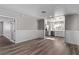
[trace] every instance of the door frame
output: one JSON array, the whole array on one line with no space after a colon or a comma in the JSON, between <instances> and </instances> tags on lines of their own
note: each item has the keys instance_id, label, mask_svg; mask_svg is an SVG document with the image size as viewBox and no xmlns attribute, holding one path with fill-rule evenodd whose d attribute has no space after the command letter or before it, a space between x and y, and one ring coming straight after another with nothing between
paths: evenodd
<instances>
[{"instance_id":1,"label":"door frame","mask_svg":"<svg viewBox=\"0 0 79 59\"><path fill-rule=\"evenodd\" d=\"M12 19L14 20L10 22L11 28L11 38L14 44L15 42L15 19Z\"/></svg>"}]
</instances>

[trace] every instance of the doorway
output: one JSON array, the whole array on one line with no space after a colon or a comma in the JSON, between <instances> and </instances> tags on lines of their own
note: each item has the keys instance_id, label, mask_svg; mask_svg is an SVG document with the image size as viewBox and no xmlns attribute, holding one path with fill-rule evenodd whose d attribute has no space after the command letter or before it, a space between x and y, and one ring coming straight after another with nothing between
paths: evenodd
<instances>
[{"instance_id":1,"label":"doorway","mask_svg":"<svg viewBox=\"0 0 79 59\"><path fill-rule=\"evenodd\" d=\"M45 20L45 29L44 27L45 33L45 39L51 39L55 37L63 37L64 39L65 35L65 16L57 16L53 17L50 18L46 19Z\"/></svg>"},{"instance_id":2,"label":"doorway","mask_svg":"<svg viewBox=\"0 0 79 59\"><path fill-rule=\"evenodd\" d=\"M4 36L10 40L10 41L15 42L15 38L14 33L15 35L14 31L15 33L14 25L14 21L3 21L3 36Z\"/></svg>"},{"instance_id":3,"label":"doorway","mask_svg":"<svg viewBox=\"0 0 79 59\"><path fill-rule=\"evenodd\" d=\"M13 44L15 43L15 20L13 18L3 17L0 16L0 47L3 46Z\"/></svg>"}]
</instances>

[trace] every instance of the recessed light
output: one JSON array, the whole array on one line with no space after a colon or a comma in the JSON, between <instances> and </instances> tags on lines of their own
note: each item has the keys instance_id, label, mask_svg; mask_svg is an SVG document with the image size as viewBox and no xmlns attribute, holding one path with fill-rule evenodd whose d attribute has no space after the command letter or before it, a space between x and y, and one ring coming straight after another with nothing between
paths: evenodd
<instances>
[{"instance_id":1,"label":"recessed light","mask_svg":"<svg viewBox=\"0 0 79 59\"><path fill-rule=\"evenodd\" d=\"M51 17L52 19L52 16L48 16Z\"/></svg>"},{"instance_id":2,"label":"recessed light","mask_svg":"<svg viewBox=\"0 0 79 59\"><path fill-rule=\"evenodd\" d=\"M46 11L42 11L42 13L46 13Z\"/></svg>"}]
</instances>

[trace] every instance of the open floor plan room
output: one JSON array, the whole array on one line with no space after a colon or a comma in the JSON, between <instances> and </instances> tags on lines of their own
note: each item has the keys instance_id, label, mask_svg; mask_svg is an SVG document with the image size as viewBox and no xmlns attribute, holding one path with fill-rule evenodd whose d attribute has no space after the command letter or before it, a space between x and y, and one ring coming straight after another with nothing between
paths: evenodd
<instances>
[{"instance_id":1,"label":"open floor plan room","mask_svg":"<svg viewBox=\"0 0 79 59\"><path fill-rule=\"evenodd\" d=\"M77 4L0 4L0 55L79 55L79 5Z\"/></svg>"}]
</instances>

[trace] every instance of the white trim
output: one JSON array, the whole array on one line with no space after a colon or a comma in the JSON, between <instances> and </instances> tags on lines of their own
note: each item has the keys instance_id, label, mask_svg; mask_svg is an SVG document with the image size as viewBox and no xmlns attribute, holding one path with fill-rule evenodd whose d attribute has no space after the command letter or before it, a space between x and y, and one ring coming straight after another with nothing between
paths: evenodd
<instances>
[{"instance_id":1,"label":"white trim","mask_svg":"<svg viewBox=\"0 0 79 59\"><path fill-rule=\"evenodd\" d=\"M1 17L5 17L14 19L14 17L7 16L3 15L0 15Z\"/></svg>"},{"instance_id":2,"label":"white trim","mask_svg":"<svg viewBox=\"0 0 79 59\"><path fill-rule=\"evenodd\" d=\"M66 30L64 31L68 31L73 32L71 31L75 32L79 31L79 30Z\"/></svg>"}]
</instances>

